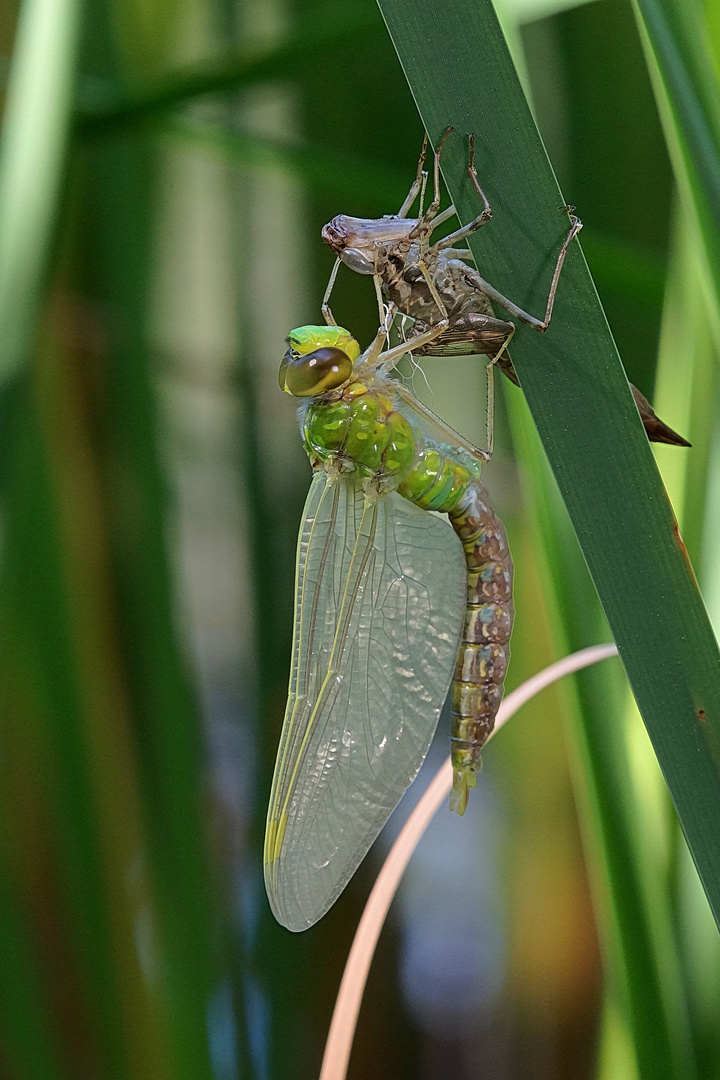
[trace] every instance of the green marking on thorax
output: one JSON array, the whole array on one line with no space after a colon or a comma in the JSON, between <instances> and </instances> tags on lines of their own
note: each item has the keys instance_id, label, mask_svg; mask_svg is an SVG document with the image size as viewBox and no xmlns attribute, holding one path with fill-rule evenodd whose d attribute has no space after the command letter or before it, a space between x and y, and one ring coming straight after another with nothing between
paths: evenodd
<instances>
[{"instance_id":1,"label":"green marking on thorax","mask_svg":"<svg viewBox=\"0 0 720 1080\"><path fill-rule=\"evenodd\" d=\"M308 406L303 423L306 448L311 457L327 460L341 455L367 476L381 477L386 487L396 486L399 494L423 508L448 512L456 507L473 475L479 475L479 465L470 461L467 466L457 460L457 451L428 440L420 429L394 408L392 400L384 393L375 391L358 382L351 385L342 399L326 403L314 402Z\"/></svg>"}]
</instances>

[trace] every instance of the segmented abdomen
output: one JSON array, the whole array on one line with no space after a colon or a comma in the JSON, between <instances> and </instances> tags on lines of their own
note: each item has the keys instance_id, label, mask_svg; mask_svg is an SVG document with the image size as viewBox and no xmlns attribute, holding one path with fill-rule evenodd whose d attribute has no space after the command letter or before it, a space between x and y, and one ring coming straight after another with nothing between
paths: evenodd
<instances>
[{"instance_id":1,"label":"segmented abdomen","mask_svg":"<svg viewBox=\"0 0 720 1080\"><path fill-rule=\"evenodd\" d=\"M469 790L476 786L476 773L481 763L481 748L492 730L503 695L503 685L509 658L509 644L514 614L512 597L513 565L503 524L494 512L487 492L479 479L436 447L424 446L398 489L400 493L425 509L446 513L463 546L468 572L467 599L464 625L451 690L452 711L451 752L454 776L450 807L462 815L467 805Z\"/></svg>"},{"instance_id":2,"label":"segmented abdomen","mask_svg":"<svg viewBox=\"0 0 720 1080\"><path fill-rule=\"evenodd\" d=\"M463 546L468 570L468 586L465 622L451 692L452 708L451 753L454 775L451 808L463 813L467 803L469 789L475 786L475 774L481 763L480 750L492 731L503 694L503 686L509 659L509 643L514 615L512 595L513 566L504 526L493 510L484 487L478 482L471 480L458 506L449 513L449 518Z\"/></svg>"}]
</instances>

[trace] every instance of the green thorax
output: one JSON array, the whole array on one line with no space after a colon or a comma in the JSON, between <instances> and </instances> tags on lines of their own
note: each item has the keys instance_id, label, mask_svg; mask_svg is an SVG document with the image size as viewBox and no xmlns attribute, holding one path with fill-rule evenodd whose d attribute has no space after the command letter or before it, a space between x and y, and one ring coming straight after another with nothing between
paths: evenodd
<instances>
[{"instance_id":1,"label":"green thorax","mask_svg":"<svg viewBox=\"0 0 720 1080\"><path fill-rule=\"evenodd\" d=\"M422 431L420 426L401 412L390 381L377 379L377 384L370 386L360 381L353 381L340 392L311 400L302 419L305 448L313 465L331 465L343 471L356 471L362 478L366 493L397 490L403 497L425 509L449 512L456 507L471 481L479 476L479 463L463 452L434 439Z\"/></svg>"}]
</instances>

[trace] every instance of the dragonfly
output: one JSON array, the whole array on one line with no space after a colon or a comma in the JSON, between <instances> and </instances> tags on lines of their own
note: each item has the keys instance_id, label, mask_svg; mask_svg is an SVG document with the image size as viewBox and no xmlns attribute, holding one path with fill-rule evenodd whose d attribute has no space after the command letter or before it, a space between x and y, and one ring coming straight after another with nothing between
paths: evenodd
<instances>
[{"instance_id":1,"label":"dragonfly","mask_svg":"<svg viewBox=\"0 0 720 1080\"><path fill-rule=\"evenodd\" d=\"M452 130L451 126L443 133L433 157L433 199L423 213L423 198L428 175L424 170L428 143L427 134L424 139L415 178L398 213L373 220L338 215L322 229L322 236L337 256L321 307L327 324L336 324L329 301L341 263L358 273L373 276L381 310L384 297L411 321L410 340L446 319L449 323L446 330L415 350L418 355L449 356L481 354L491 357L488 367L488 415L491 434L493 370L496 365L516 386L520 384L507 349L516 328L514 322L494 317L493 303L536 331L544 333L550 326L559 279L568 249L583 225L571 206L565 206L571 225L556 259L543 319L531 315L497 290L466 262L474 258L469 249L456 246L491 221L493 209L479 182L475 164L475 139L470 133L467 174L483 205L475 219L434 243L430 243L434 230L457 214L453 204L440 213L440 163L443 145ZM646 397L634 385L629 384L649 440L688 447L689 443L657 416ZM408 216L419 196L419 217Z\"/></svg>"},{"instance_id":2,"label":"dragonfly","mask_svg":"<svg viewBox=\"0 0 720 1080\"><path fill-rule=\"evenodd\" d=\"M512 595L513 566L506 534L480 477L488 454L465 440L428 409L390 372L408 349L423 347L448 329L446 320L394 348L386 348L394 312L391 305L372 344L363 352L347 330L336 326L305 326L291 332L279 376L281 388L302 401L301 429L314 472L298 537L295 592L295 618L289 691L270 797L264 852L266 890L275 916L288 929L298 932L314 924L335 902L423 762L451 686L453 788L450 807L462 815L476 779L482 745L492 729L502 697L514 613Z\"/></svg>"}]
</instances>

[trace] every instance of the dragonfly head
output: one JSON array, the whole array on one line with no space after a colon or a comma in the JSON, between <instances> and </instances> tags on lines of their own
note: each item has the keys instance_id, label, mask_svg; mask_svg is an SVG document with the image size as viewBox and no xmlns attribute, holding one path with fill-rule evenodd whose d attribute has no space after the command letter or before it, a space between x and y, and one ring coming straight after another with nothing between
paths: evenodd
<instances>
[{"instance_id":1,"label":"dragonfly head","mask_svg":"<svg viewBox=\"0 0 720 1080\"><path fill-rule=\"evenodd\" d=\"M279 383L282 390L296 397L313 397L338 388L348 381L352 375L354 362L360 354L360 347L347 330L335 326L305 326L292 331L288 337L288 348L279 370Z\"/></svg>"},{"instance_id":2,"label":"dragonfly head","mask_svg":"<svg viewBox=\"0 0 720 1080\"><path fill-rule=\"evenodd\" d=\"M322 229L322 238L340 259L355 272L367 275L382 273L387 257L387 249L394 249L401 245L409 243L410 233L417 224L417 220L388 216L377 219L361 219L339 214Z\"/></svg>"}]
</instances>

